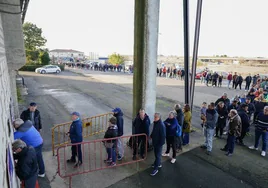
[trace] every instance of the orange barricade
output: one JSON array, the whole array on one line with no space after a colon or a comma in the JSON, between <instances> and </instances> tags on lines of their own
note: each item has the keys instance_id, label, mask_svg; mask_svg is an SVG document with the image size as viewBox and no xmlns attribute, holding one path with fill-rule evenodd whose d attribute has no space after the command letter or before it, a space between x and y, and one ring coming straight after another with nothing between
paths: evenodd
<instances>
[{"instance_id":1,"label":"orange barricade","mask_svg":"<svg viewBox=\"0 0 268 188\"><path fill-rule=\"evenodd\" d=\"M148 139L146 134L138 134L132 135L119 137L108 139L102 139L72 144L68 144L63 146L60 146L57 150L58 173L61 178L69 178L69 187L71 187L72 177L75 176L105 169L110 168L117 166L122 166L130 164L139 162L145 160L147 156ZM83 163L75 169L74 164L67 163L67 160L71 158L71 149L73 146L77 153L79 147L81 147L82 155L82 159ZM115 152L116 162L116 166L111 166L111 163L103 161L108 158L108 152ZM119 151L117 147L118 141L121 142L124 149L124 157L121 161L117 161ZM134 161L132 158L134 150L135 148L137 158ZM133 139L131 143L127 142L131 139L129 138ZM142 146L140 147L138 146L138 142ZM143 156L139 156L138 154L142 154L143 152ZM77 157L75 161L78 161ZM114 153L110 153L111 155ZM141 148L141 150L138 149Z\"/></svg>"}]
</instances>

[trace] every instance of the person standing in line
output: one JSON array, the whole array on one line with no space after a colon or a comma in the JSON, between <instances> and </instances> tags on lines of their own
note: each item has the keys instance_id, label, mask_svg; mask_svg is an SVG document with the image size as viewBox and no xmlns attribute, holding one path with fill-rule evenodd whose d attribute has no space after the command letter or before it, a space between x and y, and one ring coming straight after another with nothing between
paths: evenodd
<instances>
[{"instance_id":1,"label":"person standing in line","mask_svg":"<svg viewBox=\"0 0 268 188\"><path fill-rule=\"evenodd\" d=\"M118 135L116 136L120 137L123 136L124 132L123 129L124 131L124 124L123 113L121 109L117 107L118 108L113 109L114 117L116 117L117 122L116 123L116 124L118 128ZM124 156L124 146L122 138L118 138L117 142L118 156L117 160L120 161L121 161Z\"/></svg>"},{"instance_id":2,"label":"person standing in line","mask_svg":"<svg viewBox=\"0 0 268 188\"><path fill-rule=\"evenodd\" d=\"M176 134L178 130L178 126L180 130L180 128L177 119L176 120L174 112L170 112L169 115L169 116L164 122L164 123L166 127L166 139L167 147L166 152L161 155L164 156L168 156L169 158L170 147L172 147L172 151L173 153L171 162L172 164L176 162Z\"/></svg>"},{"instance_id":3,"label":"person standing in line","mask_svg":"<svg viewBox=\"0 0 268 188\"><path fill-rule=\"evenodd\" d=\"M235 83L236 81L235 89L236 89L238 85L240 90L242 89L243 78L240 73L239 76L237 76Z\"/></svg>"},{"instance_id":4,"label":"person standing in line","mask_svg":"<svg viewBox=\"0 0 268 188\"><path fill-rule=\"evenodd\" d=\"M158 169L162 167L161 162L161 158L162 148L165 143L166 134L165 130L165 126L162 121L160 113L155 113L154 116L154 124L152 132L150 136L151 140L152 138L152 143L154 148L155 160L152 166L153 170L151 174L149 175L154 176L158 173Z\"/></svg>"},{"instance_id":5,"label":"person standing in line","mask_svg":"<svg viewBox=\"0 0 268 188\"><path fill-rule=\"evenodd\" d=\"M206 115L207 107L207 103L205 102L203 102L202 105L200 112L201 112L201 116L200 117L202 121L201 126L203 129L206 119Z\"/></svg>"},{"instance_id":6,"label":"person standing in line","mask_svg":"<svg viewBox=\"0 0 268 188\"><path fill-rule=\"evenodd\" d=\"M255 104L251 103L251 99L252 98L248 97L247 96L245 104L248 105L248 111L246 112L250 121L254 120L253 119L253 114L254 114L256 110L254 105Z\"/></svg>"},{"instance_id":7,"label":"person standing in line","mask_svg":"<svg viewBox=\"0 0 268 188\"><path fill-rule=\"evenodd\" d=\"M133 122L133 126L135 131L135 134L146 134L149 138L149 129L151 122L150 124L150 119L148 115L146 114L144 109L140 109L139 113L136 118L135 118ZM136 156L138 148L140 148L140 154L141 158L144 158L144 156L146 140L143 135L142 137L135 138L133 146L133 160L136 160Z\"/></svg>"},{"instance_id":8,"label":"person standing in line","mask_svg":"<svg viewBox=\"0 0 268 188\"><path fill-rule=\"evenodd\" d=\"M184 109L184 116L183 131L183 145L188 145L189 143L189 139L190 141L189 135L191 131L191 122L192 116L189 104L185 104Z\"/></svg>"},{"instance_id":9,"label":"person standing in line","mask_svg":"<svg viewBox=\"0 0 268 188\"><path fill-rule=\"evenodd\" d=\"M216 108L216 110L219 116L218 115L218 119L216 129L216 133L215 137L223 138L222 137L224 128L226 127L226 122L228 115L228 111L224 103L224 102L220 101L222 102L219 102ZM220 135L218 134L220 131Z\"/></svg>"},{"instance_id":10,"label":"person standing in line","mask_svg":"<svg viewBox=\"0 0 268 188\"><path fill-rule=\"evenodd\" d=\"M237 110L233 109L232 109L229 114L229 129L228 134L227 143L224 148L220 149L223 151L227 151L226 156L232 156L232 155L234 151L236 137L239 137L241 135L241 131L242 127L241 119L238 114Z\"/></svg>"},{"instance_id":11,"label":"person standing in line","mask_svg":"<svg viewBox=\"0 0 268 188\"><path fill-rule=\"evenodd\" d=\"M260 112L257 117L256 120L255 138L255 142L254 146L250 146L249 149L253 149L258 150L259 142L260 137L262 136L262 144L263 142L261 156L265 157L266 155L267 146L268 142L268 106L265 106L263 112Z\"/></svg>"},{"instance_id":12,"label":"person standing in line","mask_svg":"<svg viewBox=\"0 0 268 188\"><path fill-rule=\"evenodd\" d=\"M236 85L236 79L238 75L237 76L237 72L235 72L232 78L233 83L232 86L233 90L234 89Z\"/></svg>"},{"instance_id":13,"label":"person standing in line","mask_svg":"<svg viewBox=\"0 0 268 188\"><path fill-rule=\"evenodd\" d=\"M43 142L43 140L40 134L33 125L31 121L29 120L28 120L24 122L22 119L19 118L14 121L14 127L16 130L16 132L14 132L14 139L20 139L26 143L28 145L26 146L31 146L34 148L38 164L39 171L38 173L38 177L45 177L45 167L42 154Z\"/></svg>"},{"instance_id":14,"label":"person standing in line","mask_svg":"<svg viewBox=\"0 0 268 188\"><path fill-rule=\"evenodd\" d=\"M116 166L116 140L109 140L104 142L106 148L107 154L107 160L104 161L111 167ZM108 139L115 138L118 136L118 128L116 124L117 120L116 117L111 117L109 120L109 125L107 131L105 132L104 139Z\"/></svg>"},{"instance_id":15,"label":"person standing in line","mask_svg":"<svg viewBox=\"0 0 268 188\"><path fill-rule=\"evenodd\" d=\"M184 121L184 114L180 104L176 104L174 107L174 109L176 112L176 118L180 127L181 131L182 130L182 126ZM178 152L181 152L182 150L182 144L183 144L182 140L182 136L177 135L177 147L176 147Z\"/></svg>"},{"instance_id":16,"label":"person standing in line","mask_svg":"<svg viewBox=\"0 0 268 188\"><path fill-rule=\"evenodd\" d=\"M240 107L239 111L238 109L238 115L240 116L242 125L241 135L235 139L237 140L236 141L240 143L238 144L244 145L244 144L243 140L246 135L247 131L248 132L250 124L250 120L247 114L248 109L248 105L247 104L242 104Z\"/></svg>"},{"instance_id":17,"label":"person standing in line","mask_svg":"<svg viewBox=\"0 0 268 188\"><path fill-rule=\"evenodd\" d=\"M218 87L222 87L223 75L221 75L223 74L219 75L218 80Z\"/></svg>"},{"instance_id":18,"label":"person standing in line","mask_svg":"<svg viewBox=\"0 0 268 188\"><path fill-rule=\"evenodd\" d=\"M218 101L215 102L215 106L217 106L219 102L222 102L220 101L224 102L224 103L227 109L229 107L230 103L230 99L228 97L227 93L223 93L222 97L216 100Z\"/></svg>"},{"instance_id":19,"label":"person standing in line","mask_svg":"<svg viewBox=\"0 0 268 188\"><path fill-rule=\"evenodd\" d=\"M230 85L232 80L232 72L230 72L227 77L228 83L228 89L230 89Z\"/></svg>"},{"instance_id":20,"label":"person standing in line","mask_svg":"<svg viewBox=\"0 0 268 188\"><path fill-rule=\"evenodd\" d=\"M252 79L251 74L249 74L245 79L246 82L245 91L249 91L250 83L251 85Z\"/></svg>"},{"instance_id":21,"label":"person standing in line","mask_svg":"<svg viewBox=\"0 0 268 188\"><path fill-rule=\"evenodd\" d=\"M83 131L82 122L80 118L80 114L77 112L73 112L71 115L72 123L68 132L67 135L69 135L72 144L74 144L71 148L72 154L71 158L67 160L67 163L72 163L76 163L75 165L74 168L76 168L82 165L82 157L81 142L83 141L83 137L82 132ZM78 160L77 164L76 162L76 156L78 156Z\"/></svg>"},{"instance_id":22,"label":"person standing in line","mask_svg":"<svg viewBox=\"0 0 268 188\"><path fill-rule=\"evenodd\" d=\"M35 188L37 179L38 168L36 154L34 148L30 146L27 146L26 143L19 139L12 143L12 148L14 155L14 159L18 161L17 162L15 166L15 170L18 177L23 183L24 187L27 188Z\"/></svg>"},{"instance_id":23,"label":"person standing in line","mask_svg":"<svg viewBox=\"0 0 268 188\"><path fill-rule=\"evenodd\" d=\"M213 144L213 140L214 130L216 126L218 119L218 114L216 110L215 109L215 103L210 103L209 107L206 111L206 121L204 125L205 129L204 130L205 142L203 146L201 146L201 148L206 149L207 149L206 155L211 155L212 148Z\"/></svg>"},{"instance_id":24,"label":"person standing in line","mask_svg":"<svg viewBox=\"0 0 268 188\"><path fill-rule=\"evenodd\" d=\"M37 104L35 102L31 102L27 110L23 111L20 117L24 122L28 120L32 121L32 123L36 129L40 132L42 129L41 116L39 110L37 110Z\"/></svg>"}]
</instances>

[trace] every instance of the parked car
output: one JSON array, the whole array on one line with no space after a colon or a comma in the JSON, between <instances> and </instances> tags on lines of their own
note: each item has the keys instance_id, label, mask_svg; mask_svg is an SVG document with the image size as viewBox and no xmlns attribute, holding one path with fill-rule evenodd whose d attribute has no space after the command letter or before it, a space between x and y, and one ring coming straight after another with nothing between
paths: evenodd
<instances>
[{"instance_id":1,"label":"parked car","mask_svg":"<svg viewBox=\"0 0 268 188\"><path fill-rule=\"evenodd\" d=\"M35 69L35 72L38 73L44 74L49 73L57 73L57 74L61 72L61 71L60 67L59 67L55 65L48 65Z\"/></svg>"}]
</instances>

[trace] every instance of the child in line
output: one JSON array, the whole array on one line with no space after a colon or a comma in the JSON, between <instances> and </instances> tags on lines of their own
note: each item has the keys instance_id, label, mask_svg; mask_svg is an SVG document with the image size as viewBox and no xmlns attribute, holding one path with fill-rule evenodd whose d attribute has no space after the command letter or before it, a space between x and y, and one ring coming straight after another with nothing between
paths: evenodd
<instances>
[{"instance_id":1,"label":"child in line","mask_svg":"<svg viewBox=\"0 0 268 188\"><path fill-rule=\"evenodd\" d=\"M206 117L207 103L205 102L202 103L201 112L201 117L200 117L202 121L201 125L202 127L202 129L206 120Z\"/></svg>"}]
</instances>

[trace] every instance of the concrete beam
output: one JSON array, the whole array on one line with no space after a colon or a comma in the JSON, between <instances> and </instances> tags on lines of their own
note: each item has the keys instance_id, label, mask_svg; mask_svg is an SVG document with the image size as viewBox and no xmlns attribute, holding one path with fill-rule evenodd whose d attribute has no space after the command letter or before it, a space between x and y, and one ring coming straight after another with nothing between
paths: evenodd
<instances>
[{"instance_id":1,"label":"concrete beam","mask_svg":"<svg viewBox=\"0 0 268 188\"><path fill-rule=\"evenodd\" d=\"M157 56L158 43L159 23L159 18L160 0L135 0L135 18L134 22L135 26L134 35L134 66L133 89L133 117L135 117L140 108L144 108L152 120L155 111L156 99L156 78Z\"/></svg>"}]
</instances>

